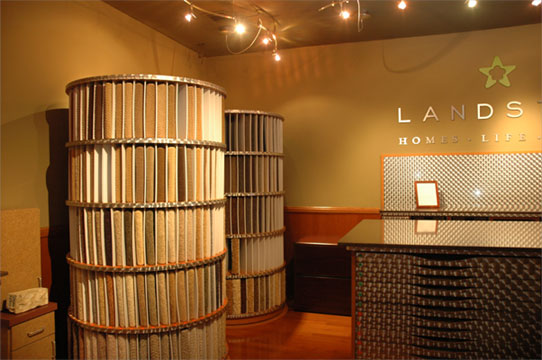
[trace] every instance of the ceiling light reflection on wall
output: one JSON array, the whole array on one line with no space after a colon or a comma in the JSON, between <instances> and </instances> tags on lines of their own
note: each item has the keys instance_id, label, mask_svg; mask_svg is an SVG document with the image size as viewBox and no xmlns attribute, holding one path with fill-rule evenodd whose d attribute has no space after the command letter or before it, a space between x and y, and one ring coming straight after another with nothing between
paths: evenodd
<instances>
[{"instance_id":1,"label":"ceiling light reflection on wall","mask_svg":"<svg viewBox=\"0 0 542 360\"><path fill-rule=\"evenodd\" d=\"M539 6L542 2L542 0L533 0L531 4L534 6Z\"/></svg>"},{"instance_id":2,"label":"ceiling light reflection on wall","mask_svg":"<svg viewBox=\"0 0 542 360\"><path fill-rule=\"evenodd\" d=\"M399 9L403 10L406 9L407 5L407 3L403 0L402 0L397 4L399 5L397 5Z\"/></svg>"},{"instance_id":3,"label":"ceiling light reflection on wall","mask_svg":"<svg viewBox=\"0 0 542 360\"><path fill-rule=\"evenodd\" d=\"M477 4L477 0L468 0L467 2L467 6L470 8L472 8L476 6Z\"/></svg>"}]
</instances>

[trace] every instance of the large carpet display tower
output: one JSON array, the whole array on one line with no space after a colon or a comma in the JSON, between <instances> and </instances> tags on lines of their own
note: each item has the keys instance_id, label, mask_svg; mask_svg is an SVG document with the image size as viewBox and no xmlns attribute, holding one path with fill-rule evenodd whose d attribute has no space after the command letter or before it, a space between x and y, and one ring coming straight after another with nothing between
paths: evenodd
<instances>
[{"instance_id":1,"label":"large carpet display tower","mask_svg":"<svg viewBox=\"0 0 542 360\"><path fill-rule=\"evenodd\" d=\"M151 75L118 75L83 79L67 84L70 105L69 172L70 251L69 255L71 304L69 312L71 356L75 358L125 359L222 358L226 356L225 324L226 298L226 271L224 175L223 112L224 90L212 84L191 79Z\"/></svg>"},{"instance_id":2,"label":"large carpet display tower","mask_svg":"<svg viewBox=\"0 0 542 360\"><path fill-rule=\"evenodd\" d=\"M226 233L229 252L227 283L227 291L229 303L227 314L228 324L237 324L276 315L283 309L286 300L283 234L284 230L283 217L284 200L283 181L283 118L279 115L258 111L226 110L226 195L227 199L226 222Z\"/></svg>"}]
</instances>

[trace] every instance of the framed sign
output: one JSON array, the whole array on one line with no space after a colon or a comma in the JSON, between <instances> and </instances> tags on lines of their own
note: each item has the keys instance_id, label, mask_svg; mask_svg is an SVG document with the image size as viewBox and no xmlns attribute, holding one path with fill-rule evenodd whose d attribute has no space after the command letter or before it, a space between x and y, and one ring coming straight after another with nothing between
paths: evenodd
<instances>
[{"instance_id":1,"label":"framed sign","mask_svg":"<svg viewBox=\"0 0 542 360\"><path fill-rule=\"evenodd\" d=\"M415 181L416 207L419 208L439 208L439 204L438 187L436 181Z\"/></svg>"}]
</instances>

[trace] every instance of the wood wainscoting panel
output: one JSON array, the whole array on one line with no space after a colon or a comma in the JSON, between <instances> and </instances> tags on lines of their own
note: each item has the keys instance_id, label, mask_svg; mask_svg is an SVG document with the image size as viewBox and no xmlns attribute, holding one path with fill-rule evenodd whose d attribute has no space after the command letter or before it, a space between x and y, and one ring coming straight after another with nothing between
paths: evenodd
<instances>
[{"instance_id":1,"label":"wood wainscoting panel","mask_svg":"<svg viewBox=\"0 0 542 360\"><path fill-rule=\"evenodd\" d=\"M294 244L298 242L325 243L337 244L340 238L342 237L363 219L380 219L380 213L378 208L329 207L285 207L285 225L286 229L285 236L285 259L287 263L292 260L294 253Z\"/></svg>"}]
</instances>

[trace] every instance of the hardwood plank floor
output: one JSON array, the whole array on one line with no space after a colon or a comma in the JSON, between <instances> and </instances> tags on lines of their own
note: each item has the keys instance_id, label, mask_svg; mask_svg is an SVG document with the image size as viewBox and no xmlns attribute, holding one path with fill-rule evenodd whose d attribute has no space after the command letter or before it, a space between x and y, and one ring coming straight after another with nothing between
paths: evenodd
<instances>
[{"instance_id":1,"label":"hardwood plank floor","mask_svg":"<svg viewBox=\"0 0 542 360\"><path fill-rule=\"evenodd\" d=\"M229 358L234 359L346 359L351 358L351 317L343 316L298 312L290 310L282 317L264 324L232 327L227 327L227 340L229 348Z\"/></svg>"}]
</instances>

